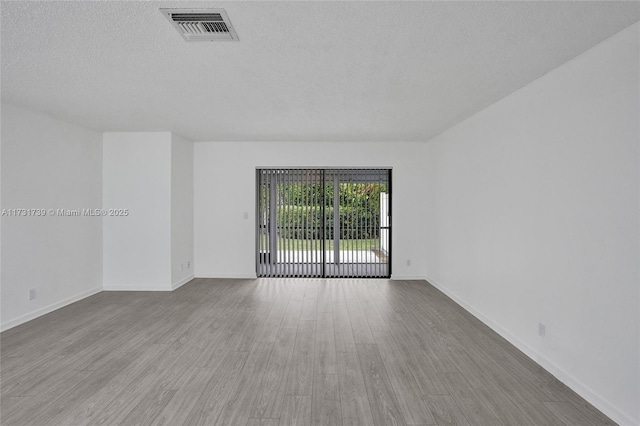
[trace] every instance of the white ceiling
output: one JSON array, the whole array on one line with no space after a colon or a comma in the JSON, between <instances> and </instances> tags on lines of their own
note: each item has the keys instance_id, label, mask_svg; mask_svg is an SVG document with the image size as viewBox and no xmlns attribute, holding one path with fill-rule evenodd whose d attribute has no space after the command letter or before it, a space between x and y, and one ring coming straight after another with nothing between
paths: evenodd
<instances>
[{"instance_id":1,"label":"white ceiling","mask_svg":"<svg viewBox=\"0 0 640 426\"><path fill-rule=\"evenodd\" d=\"M1 2L2 101L31 108L93 129L119 131L170 130L196 141L275 140L296 141L319 140L395 140L424 141L539 77L640 19L640 2L211 2L207 1L139 2L84 1L78 2ZM158 9L162 7L224 7L241 41L186 43Z\"/></svg>"}]
</instances>

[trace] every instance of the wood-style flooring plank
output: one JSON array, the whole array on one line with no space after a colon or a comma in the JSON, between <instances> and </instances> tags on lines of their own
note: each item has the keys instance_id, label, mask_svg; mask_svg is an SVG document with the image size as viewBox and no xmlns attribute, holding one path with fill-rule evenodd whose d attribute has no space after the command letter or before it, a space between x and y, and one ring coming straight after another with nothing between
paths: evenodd
<instances>
[{"instance_id":1,"label":"wood-style flooring plank","mask_svg":"<svg viewBox=\"0 0 640 426\"><path fill-rule=\"evenodd\" d=\"M324 375L337 374L336 359L336 349L333 316L332 312L318 312L316 324L316 329L315 352L314 356L315 368L314 367L315 374Z\"/></svg>"},{"instance_id":2,"label":"wood-style flooring plank","mask_svg":"<svg viewBox=\"0 0 640 426\"><path fill-rule=\"evenodd\" d=\"M134 408L127 415L120 423L124 425L151 425L156 418L164 408L172 399L177 391L175 390L167 390L155 389L146 393Z\"/></svg>"},{"instance_id":3,"label":"wood-style flooring plank","mask_svg":"<svg viewBox=\"0 0 640 426\"><path fill-rule=\"evenodd\" d=\"M336 351L339 352L356 352L356 345L353 333L346 302L344 298L336 298L333 302L333 311L334 327Z\"/></svg>"},{"instance_id":4,"label":"wood-style flooring plank","mask_svg":"<svg viewBox=\"0 0 640 426\"><path fill-rule=\"evenodd\" d=\"M453 397L449 395L428 395L425 399L436 421L439 426L471 426L470 424L456 403Z\"/></svg>"},{"instance_id":5,"label":"wood-style flooring plank","mask_svg":"<svg viewBox=\"0 0 640 426\"><path fill-rule=\"evenodd\" d=\"M349 314L350 321L354 338L356 344L371 344L375 343L374 339L364 312L358 300L357 295L353 298L347 298L346 303Z\"/></svg>"},{"instance_id":6,"label":"wood-style flooring plank","mask_svg":"<svg viewBox=\"0 0 640 426\"><path fill-rule=\"evenodd\" d=\"M114 360L101 369L92 372L86 379L79 383L77 383L61 394L53 395L54 400L45 405L41 406L39 410L33 410L28 414L29 418L28 422L35 425L46 424L57 424L59 420L65 417L69 411L74 410L93 394L98 392L103 388L129 364L132 362L136 354L130 353L120 358Z\"/></svg>"},{"instance_id":7,"label":"wood-style flooring plank","mask_svg":"<svg viewBox=\"0 0 640 426\"><path fill-rule=\"evenodd\" d=\"M440 376L445 385L449 388L450 393L457 405L464 414L467 419L471 419L471 423L475 425L484 425L488 426L503 425L498 419L484 403L475 393L469 384L465 379L461 373L442 373Z\"/></svg>"},{"instance_id":8,"label":"wood-style flooring plank","mask_svg":"<svg viewBox=\"0 0 640 426\"><path fill-rule=\"evenodd\" d=\"M544 405L550 410L559 418L560 418L565 425L576 426L598 426L616 424L607 419L601 419L592 417L578 406L577 406L571 402L554 401L552 402L544 402Z\"/></svg>"},{"instance_id":9,"label":"wood-style flooring plank","mask_svg":"<svg viewBox=\"0 0 640 426\"><path fill-rule=\"evenodd\" d=\"M375 329L373 332L377 345L378 351L386 370L395 393L400 409L407 424L414 425L435 425L436 423L434 418L423 399L423 394L415 380L408 363L406 359L402 356L402 352L388 331L379 329Z\"/></svg>"},{"instance_id":10,"label":"wood-style flooring plank","mask_svg":"<svg viewBox=\"0 0 640 426\"><path fill-rule=\"evenodd\" d=\"M401 312L400 315L410 336L423 353L427 361L431 363L438 373L452 373L459 372L457 368L450 358L447 349L433 334L430 329L426 327L417 320L414 315L408 312Z\"/></svg>"},{"instance_id":11,"label":"wood-style flooring plank","mask_svg":"<svg viewBox=\"0 0 640 426\"><path fill-rule=\"evenodd\" d=\"M441 381L434 366L429 361L409 333L402 321L391 320L389 326L390 334L397 344L398 353L406 360L408 367L412 373L423 395L423 396L434 395L444 395L448 394L448 390Z\"/></svg>"},{"instance_id":12,"label":"wood-style flooring plank","mask_svg":"<svg viewBox=\"0 0 640 426\"><path fill-rule=\"evenodd\" d=\"M290 299L284 314L282 322L280 325L283 328L297 328L300 321L303 306L304 296L304 285L299 285L292 289Z\"/></svg>"},{"instance_id":13,"label":"wood-style flooring plank","mask_svg":"<svg viewBox=\"0 0 640 426\"><path fill-rule=\"evenodd\" d=\"M311 396L287 396L284 398L282 412L280 419L280 426L311 426L311 408L312 404L311 400Z\"/></svg>"},{"instance_id":14,"label":"wood-style flooring plank","mask_svg":"<svg viewBox=\"0 0 640 426\"><path fill-rule=\"evenodd\" d=\"M371 331L378 329L388 330L389 325L388 320L381 315L376 304L371 296L371 290L366 287L363 282L356 287L356 293L362 309L366 313L366 317L369 328Z\"/></svg>"},{"instance_id":15,"label":"wood-style flooring plank","mask_svg":"<svg viewBox=\"0 0 640 426\"><path fill-rule=\"evenodd\" d=\"M296 340L288 374L286 391L285 395L312 396L314 365L315 329L316 325L316 321L301 320L297 331Z\"/></svg>"},{"instance_id":16,"label":"wood-style flooring plank","mask_svg":"<svg viewBox=\"0 0 640 426\"><path fill-rule=\"evenodd\" d=\"M244 353L230 352L225 358L201 394L196 403L191 410L184 424L193 425L211 425L215 423L227 400L229 395L241 373L249 353Z\"/></svg>"},{"instance_id":17,"label":"wood-style flooring plank","mask_svg":"<svg viewBox=\"0 0 640 426\"><path fill-rule=\"evenodd\" d=\"M152 424L158 426L234 424L256 426L329 424L352 425L436 424L441 425L606 425L615 423L500 336L427 282L353 279L195 279L173 292L102 292L0 334L0 413L3 426L59 426Z\"/></svg>"},{"instance_id":18,"label":"wood-style flooring plank","mask_svg":"<svg viewBox=\"0 0 640 426\"><path fill-rule=\"evenodd\" d=\"M145 383L152 383L154 376L158 370L154 367L162 358L167 345L150 345L146 349L136 353L133 361L129 364L119 373L115 375L111 381L103 388L99 391L91 395L84 401L82 405L75 410L70 411L60 419L59 424L64 425L88 424L92 421L97 424L98 415L105 413L115 400L126 392L131 389L136 389L136 384ZM105 418L110 421L114 421L106 413ZM117 412L123 411L116 408Z\"/></svg>"},{"instance_id":19,"label":"wood-style flooring plank","mask_svg":"<svg viewBox=\"0 0 640 426\"><path fill-rule=\"evenodd\" d=\"M180 387L157 415L151 424L155 426L168 426L184 424L214 375L216 368L192 368L186 381L185 385Z\"/></svg>"},{"instance_id":20,"label":"wood-style flooring plank","mask_svg":"<svg viewBox=\"0 0 640 426\"><path fill-rule=\"evenodd\" d=\"M337 363L339 390L342 414L342 424L352 426L367 426L373 424L373 420L366 389L357 352L337 352Z\"/></svg>"},{"instance_id":21,"label":"wood-style flooring plank","mask_svg":"<svg viewBox=\"0 0 640 426\"><path fill-rule=\"evenodd\" d=\"M357 344L357 350L361 368L373 418L373 424L378 425L405 425L406 423L389 378L382 359L375 344L363 345Z\"/></svg>"},{"instance_id":22,"label":"wood-style flooring plank","mask_svg":"<svg viewBox=\"0 0 640 426\"><path fill-rule=\"evenodd\" d=\"M257 342L253 347L244 365L240 375L229 392L227 400L220 415L216 421L217 425L245 425L250 417L252 408L258 396L259 385L261 382L273 349L274 344L269 342Z\"/></svg>"},{"instance_id":23,"label":"wood-style flooring plank","mask_svg":"<svg viewBox=\"0 0 640 426\"><path fill-rule=\"evenodd\" d=\"M311 424L317 426L337 426L342 424L339 391L338 379L336 374L317 374L314 378L313 388Z\"/></svg>"},{"instance_id":24,"label":"wood-style flooring plank","mask_svg":"<svg viewBox=\"0 0 640 426\"><path fill-rule=\"evenodd\" d=\"M292 356L297 333L297 329L285 328L280 328L272 353L260 386L259 395L254 405L252 412L252 418L260 419L267 418L279 418L287 385L287 376Z\"/></svg>"},{"instance_id":25,"label":"wood-style flooring plank","mask_svg":"<svg viewBox=\"0 0 640 426\"><path fill-rule=\"evenodd\" d=\"M489 409L505 424L516 424L526 426L533 426L533 423L498 385L496 385L490 374L486 374L484 370L477 365L465 351L461 350L451 351L452 358L471 387ZM475 353L476 357L482 357L482 353L479 351Z\"/></svg>"},{"instance_id":26,"label":"wood-style flooring plank","mask_svg":"<svg viewBox=\"0 0 640 426\"><path fill-rule=\"evenodd\" d=\"M318 291L317 295L318 299L317 309L318 313L323 313L332 312L333 307L332 302L332 293L334 292L333 287L335 286L335 282L331 280L323 280L318 287Z\"/></svg>"},{"instance_id":27,"label":"wood-style flooring plank","mask_svg":"<svg viewBox=\"0 0 640 426\"><path fill-rule=\"evenodd\" d=\"M279 420L278 418L274 418L260 419L252 418L248 420L247 426L279 426Z\"/></svg>"},{"instance_id":28,"label":"wood-style flooring plank","mask_svg":"<svg viewBox=\"0 0 640 426\"><path fill-rule=\"evenodd\" d=\"M274 303L270 313L264 322L257 336L257 340L267 342L275 342L276 340L288 306L291 298L291 293L281 290L282 292Z\"/></svg>"}]
</instances>

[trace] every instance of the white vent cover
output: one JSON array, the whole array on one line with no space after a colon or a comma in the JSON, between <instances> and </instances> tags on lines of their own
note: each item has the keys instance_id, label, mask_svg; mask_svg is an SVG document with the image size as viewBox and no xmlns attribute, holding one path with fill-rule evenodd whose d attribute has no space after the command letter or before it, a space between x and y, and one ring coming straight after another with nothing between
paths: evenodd
<instances>
[{"instance_id":1,"label":"white vent cover","mask_svg":"<svg viewBox=\"0 0 640 426\"><path fill-rule=\"evenodd\" d=\"M230 22L228 17L224 9L176 9L160 8L161 13L165 15L186 41L239 41L238 37Z\"/></svg>"}]
</instances>

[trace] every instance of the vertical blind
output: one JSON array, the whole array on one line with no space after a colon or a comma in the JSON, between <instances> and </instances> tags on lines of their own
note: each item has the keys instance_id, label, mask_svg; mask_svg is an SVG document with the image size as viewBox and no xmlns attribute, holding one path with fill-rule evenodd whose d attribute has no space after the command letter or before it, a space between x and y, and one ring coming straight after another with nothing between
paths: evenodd
<instances>
[{"instance_id":1,"label":"vertical blind","mask_svg":"<svg viewBox=\"0 0 640 426\"><path fill-rule=\"evenodd\" d=\"M257 194L256 253L257 273L259 277L389 277L391 273L390 263L391 255L391 170L384 169L258 169L256 179Z\"/></svg>"}]
</instances>

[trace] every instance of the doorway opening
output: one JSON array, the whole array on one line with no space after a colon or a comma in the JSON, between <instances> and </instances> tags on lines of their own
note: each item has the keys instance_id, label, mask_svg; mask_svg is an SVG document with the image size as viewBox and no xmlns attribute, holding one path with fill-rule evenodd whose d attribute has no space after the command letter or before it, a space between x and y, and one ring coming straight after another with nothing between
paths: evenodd
<instances>
[{"instance_id":1,"label":"doorway opening","mask_svg":"<svg viewBox=\"0 0 640 426\"><path fill-rule=\"evenodd\" d=\"M256 268L258 277L359 278L390 278L391 271L391 169L267 169L256 170L257 205L256 224Z\"/></svg>"}]
</instances>

